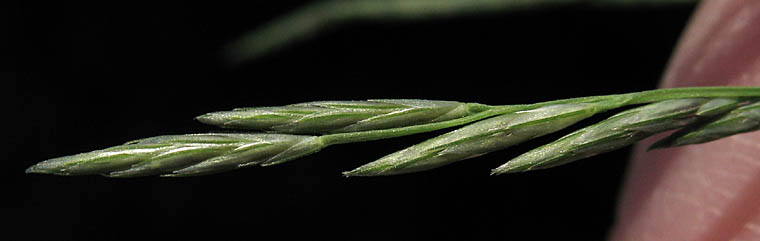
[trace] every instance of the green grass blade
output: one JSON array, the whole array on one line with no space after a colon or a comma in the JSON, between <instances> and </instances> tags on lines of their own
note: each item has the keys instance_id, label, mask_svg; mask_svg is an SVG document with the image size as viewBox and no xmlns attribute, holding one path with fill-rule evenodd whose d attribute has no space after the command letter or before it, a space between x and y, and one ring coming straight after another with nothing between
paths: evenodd
<instances>
[{"instance_id":1,"label":"green grass blade","mask_svg":"<svg viewBox=\"0 0 760 241\"><path fill-rule=\"evenodd\" d=\"M620 7L651 6L675 4L694 4L697 0L322 0L302 7L273 20L242 36L227 46L227 58L231 64L235 65L247 60L258 58L291 44L302 41L321 33L342 23L366 20L381 21L411 21L456 16L462 16L534 9L545 7L567 6L572 4L595 7Z\"/></svg>"}]
</instances>

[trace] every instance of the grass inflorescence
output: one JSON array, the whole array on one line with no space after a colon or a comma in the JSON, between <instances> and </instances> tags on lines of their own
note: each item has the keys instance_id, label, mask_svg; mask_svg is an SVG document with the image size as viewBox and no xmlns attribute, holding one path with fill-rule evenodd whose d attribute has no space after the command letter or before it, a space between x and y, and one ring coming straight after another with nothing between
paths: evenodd
<instances>
[{"instance_id":1,"label":"grass inflorescence","mask_svg":"<svg viewBox=\"0 0 760 241\"><path fill-rule=\"evenodd\" d=\"M651 148L663 148L702 143L760 129L760 87L694 87L656 90L625 94L574 98L530 104L497 106L450 101L416 100L320 101L276 107L262 107L242 108L205 114L195 118L202 122L223 128L244 130L251 133L209 133L159 136L141 139L101 150L50 159L29 167L25 172L60 175L102 175L110 177L173 176L197 176L223 172L251 166L266 166L284 163L319 151L331 145L393 138L458 126L462 127L391 154L342 174L349 176L367 176L392 175L423 171L483 155L561 130L596 114L628 106L635 106L590 126L575 131L555 141L527 152L492 170L492 175L548 168L622 148L661 132L677 129L673 134L654 144Z\"/></svg>"}]
</instances>

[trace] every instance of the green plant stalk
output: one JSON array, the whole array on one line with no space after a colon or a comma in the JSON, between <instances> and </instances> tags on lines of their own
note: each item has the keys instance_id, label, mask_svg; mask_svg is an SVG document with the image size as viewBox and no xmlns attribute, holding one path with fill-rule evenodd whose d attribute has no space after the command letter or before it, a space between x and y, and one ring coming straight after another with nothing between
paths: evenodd
<instances>
[{"instance_id":1,"label":"green plant stalk","mask_svg":"<svg viewBox=\"0 0 760 241\"><path fill-rule=\"evenodd\" d=\"M511 112L486 120L477 122L464 127L391 154L343 174L347 176L362 176L393 175L427 170L502 149L564 128L591 115L626 105L653 102L662 102L671 98L704 95L695 89L676 90L670 89L618 95L587 97L546 102L514 108L509 108ZM725 111L735 107L734 102L726 103L720 99L715 99L719 104L709 106L727 106L727 108L717 108ZM585 111L576 112L579 104L586 104ZM541 110L547 107L559 107L553 111ZM720 96L728 93L714 92L710 95ZM705 108L706 112L715 111L710 108ZM691 98L678 98L674 100L683 100ZM515 110L520 108L527 108L527 110ZM504 106L506 110L510 106Z\"/></svg>"},{"instance_id":2,"label":"green plant stalk","mask_svg":"<svg viewBox=\"0 0 760 241\"><path fill-rule=\"evenodd\" d=\"M316 152L331 145L378 140L398 137L422 133L463 125L495 116L543 107L551 105L564 104L599 103L597 111L601 112L629 105L643 104L673 99L694 98L715 98L726 97L742 99L747 98L760 97L760 87L685 87L681 88L661 89L623 94L583 97L558 100L537 103L533 104L491 106L476 104L484 110L475 114L452 120L419 125L378 130L323 135L315 138L309 146L311 150L302 152L298 155L290 154L287 159L276 159L260 164L264 166L279 164Z\"/></svg>"},{"instance_id":3,"label":"green plant stalk","mask_svg":"<svg viewBox=\"0 0 760 241\"><path fill-rule=\"evenodd\" d=\"M572 104L602 102L606 102L606 105L600 107L601 111L632 105L651 103L665 100L689 98L718 98L722 97L733 98L747 98L760 97L760 87L685 87L681 88L661 89L623 94L582 97L519 105L486 106L486 110L476 114L452 120L427 124L396 128L348 133L329 134L320 137L326 145L368 141L392 138L438 130L458 126L498 115L537 108L550 105L561 104Z\"/></svg>"}]
</instances>

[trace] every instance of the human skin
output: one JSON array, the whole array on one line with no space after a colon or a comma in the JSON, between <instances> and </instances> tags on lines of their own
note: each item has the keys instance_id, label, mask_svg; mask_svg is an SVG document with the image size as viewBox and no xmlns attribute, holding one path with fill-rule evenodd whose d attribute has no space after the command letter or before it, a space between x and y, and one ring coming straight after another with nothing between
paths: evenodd
<instances>
[{"instance_id":1,"label":"human skin","mask_svg":"<svg viewBox=\"0 0 760 241\"><path fill-rule=\"evenodd\" d=\"M760 240L760 132L750 132L703 144L649 151L645 149L659 138L651 138L636 146L619 204L617 222L611 233L610 240ZM709 0L701 3L683 35L661 82L661 87L706 86L726 85L745 86L760 86L760 0Z\"/></svg>"}]
</instances>

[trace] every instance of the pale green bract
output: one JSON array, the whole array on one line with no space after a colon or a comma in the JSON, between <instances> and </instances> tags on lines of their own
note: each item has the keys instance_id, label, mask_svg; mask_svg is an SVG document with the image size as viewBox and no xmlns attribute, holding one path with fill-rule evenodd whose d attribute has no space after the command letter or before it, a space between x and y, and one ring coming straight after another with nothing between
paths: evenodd
<instances>
[{"instance_id":1,"label":"pale green bract","mask_svg":"<svg viewBox=\"0 0 760 241\"><path fill-rule=\"evenodd\" d=\"M738 108L721 117L690 128L685 128L674 133L664 139L653 144L651 148L660 148L671 147L703 143L729 136L742 133L753 131L760 129L760 102L756 102Z\"/></svg>"},{"instance_id":2,"label":"pale green bract","mask_svg":"<svg viewBox=\"0 0 760 241\"><path fill-rule=\"evenodd\" d=\"M279 133L302 134L317 134L355 132L361 131L383 129L444 121L458 118L482 111L487 107L477 104L468 104L452 101L442 101L403 99L384 99L382 100L352 101L326 101L310 102L277 107L238 108L231 111L214 112L195 117L200 122L225 128L266 131Z\"/></svg>"},{"instance_id":3,"label":"pale green bract","mask_svg":"<svg viewBox=\"0 0 760 241\"><path fill-rule=\"evenodd\" d=\"M558 104L507 114L477 122L389 155L343 174L347 176L362 176L389 175L423 171L466 159L472 158L508 147L564 128L581 120L591 116L597 112L597 104Z\"/></svg>"},{"instance_id":4,"label":"pale green bract","mask_svg":"<svg viewBox=\"0 0 760 241\"><path fill-rule=\"evenodd\" d=\"M258 107L211 113L197 118L204 122L228 128L241 128L267 131L271 133L215 133L159 136L132 141L115 147L46 160L28 168L26 172L59 175L102 175L110 177L171 176L194 176L223 172L251 166L266 166L284 163L319 151L331 145L392 138L466 125L458 129L394 153L345 173L346 176L393 175L427 170L486 154L563 129L598 113L631 105L648 104L624 111L598 123L575 131L553 142L523 154L491 171L495 174L542 169L560 165L627 146L647 137L668 130L683 128L653 146L659 148L707 142L732 135L760 129L760 87L694 87L655 90L615 95L583 97L551 101L532 104L495 106L449 101L409 100L331 101L312 102L278 107ZM305 135L288 133L331 133L322 135Z\"/></svg>"},{"instance_id":5,"label":"pale green bract","mask_svg":"<svg viewBox=\"0 0 760 241\"><path fill-rule=\"evenodd\" d=\"M51 159L37 164L27 169L27 173L40 173L60 175L81 175L100 174L112 177L133 177L164 174L170 176L186 176L210 174L281 159L288 159L292 157L282 154L301 143L310 143L316 137L297 135L275 134L254 134L210 133L208 134L176 135L161 136L132 141L123 145L81 154Z\"/></svg>"},{"instance_id":6,"label":"pale green bract","mask_svg":"<svg viewBox=\"0 0 760 241\"><path fill-rule=\"evenodd\" d=\"M553 142L530 151L519 156L492 171L492 174L527 171L552 167L568 163L580 159L615 150L630 145L654 134L669 130L680 128L696 122L701 119L720 114L736 106L737 101L728 99L715 99L696 98L688 99L668 100L636 108L622 112L594 125L579 130L569 134Z\"/></svg>"}]
</instances>

